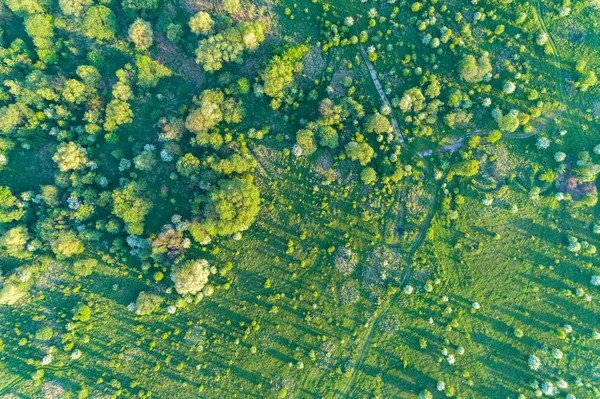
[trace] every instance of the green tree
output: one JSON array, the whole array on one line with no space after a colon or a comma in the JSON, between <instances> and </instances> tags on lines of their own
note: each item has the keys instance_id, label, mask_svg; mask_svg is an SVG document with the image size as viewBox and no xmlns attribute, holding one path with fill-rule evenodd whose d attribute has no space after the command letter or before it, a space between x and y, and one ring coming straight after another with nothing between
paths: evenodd
<instances>
[{"instance_id":1,"label":"green tree","mask_svg":"<svg viewBox=\"0 0 600 399\"><path fill-rule=\"evenodd\" d=\"M7 223L20 220L25 214L25 211L21 203L12 193L9 187L5 186L0 186L0 223Z\"/></svg>"},{"instance_id":2,"label":"green tree","mask_svg":"<svg viewBox=\"0 0 600 399\"><path fill-rule=\"evenodd\" d=\"M139 294L135 306L137 315L148 315L154 312L159 309L160 305L164 300L161 296L149 292L141 291Z\"/></svg>"},{"instance_id":3,"label":"green tree","mask_svg":"<svg viewBox=\"0 0 600 399\"><path fill-rule=\"evenodd\" d=\"M503 131L508 132L514 132L519 126L519 118L514 115L510 113L501 117L497 120L499 128Z\"/></svg>"},{"instance_id":4,"label":"green tree","mask_svg":"<svg viewBox=\"0 0 600 399\"><path fill-rule=\"evenodd\" d=\"M377 180L377 175L375 170L371 167L367 167L362 170L360 175L361 179L365 184L370 185L376 182Z\"/></svg>"},{"instance_id":5,"label":"green tree","mask_svg":"<svg viewBox=\"0 0 600 399\"><path fill-rule=\"evenodd\" d=\"M203 226L210 235L229 235L246 229L250 227L254 221L260 209L260 194L258 188L251 183L237 178L220 180L217 185L211 187L208 197L208 201L205 207L205 215L206 219Z\"/></svg>"},{"instance_id":6,"label":"green tree","mask_svg":"<svg viewBox=\"0 0 600 399\"><path fill-rule=\"evenodd\" d=\"M367 118L365 128L367 132L379 134L388 133L392 132L393 130L392 126L389 120L385 116L378 113L375 113Z\"/></svg>"},{"instance_id":7,"label":"green tree","mask_svg":"<svg viewBox=\"0 0 600 399\"><path fill-rule=\"evenodd\" d=\"M89 88L87 88L85 84L75 79L68 79L65 84L62 94L63 97L67 102L75 104L79 104L83 103L86 99L89 92Z\"/></svg>"},{"instance_id":8,"label":"green tree","mask_svg":"<svg viewBox=\"0 0 600 399\"><path fill-rule=\"evenodd\" d=\"M281 56L277 55L272 58L265 69L260 75L263 80L264 84L263 90L266 95L275 99L283 98L285 94L285 89L289 88L294 83L294 73L300 73L303 69L304 65L303 61L304 57L308 52L308 47L304 45L290 48L283 52ZM278 104L276 102L271 105Z\"/></svg>"},{"instance_id":9,"label":"green tree","mask_svg":"<svg viewBox=\"0 0 600 399\"><path fill-rule=\"evenodd\" d=\"M35 46L39 48L50 48L52 45L52 38L54 37L53 26L51 22L51 16L43 14L35 14L25 19L25 30L32 39Z\"/></svg>"},{"instance_id":10,"label":"green tree","mask_svg":"<svg viewBox=\"0 0 600 399\"><path fill-rule=\"evenodd\" d=\"M56 152L52 158L55 163L57 163L60 171L65 172L71 170L78 170L84 167L87 162L87 153L85 149L75 142L69 142L65 143L61 143L58 147Z\"/></svg>"},{"instance_id":11,"label":"green tree","mask_svg":"<svg viewBox=\"0 0 600 399\"><path fill-rule=\"evenodd\" d=\"M354 141L350 141L345 147L346 154L350 159L354 161L358 161L362 166L366 166L371 160L374 154L373 148L368 144L364 142L359 143Z\"/></svg>"},{"instance_id":12,"label":"green tree","mask_svg":"<svg viewBox=\"0 0 600 399\"><path fill-rule=\"evenodd\" d=\"M320 126L317 131L317 136L319 140L319 145L333 149L337 148L339 144L339 136L337 131L333 128L329 126Z\"/></svg>"},{"instance_id":13,"label":"green tree","mask_svg":"<svg viewBox=\"0 0 600 399\"><path fill-rule=\"evenodd\" d=\"M30 254L24 250L29 239L29 235L27 227L23 225L20 225L5 232L0 238L0 246L5 248L7 255L19 258L24 258L30 256Z\"/></svg>"},{"instance_id":14,"label":"green tree","mask_svg":"<svg viewBox=\"0 0 600 399\"><path fill-rule=\"evenodd\" d=\"M459 73L461 78L466 81L472 83L480 82L484 77L492 71L492 67L488 56L486 54L477 59L472 55L466 55L459 63Z\"/></svg>"},{"instance_id":15,"label":"green tree","mask_svg":"<svg viewBox=\"0 0 600 399\"><path fill-rule=\"evenodd\" d=\"M211 33L214 26L214 22L210 15L206 12L200 11L190 18L189 23L190 28L192 32L199 34L207 35Z\"/></svg>"},{"instance_id":16,"label":"green tree","mask_svg":"<svg viewBox=\"0 0 600 399\"><path fill-rule=\"evenodd\" d=\"M193 180L200 174L201 170L201 161L192 154L190 153L186 153L177 161L176 165L176 169L178 173L189 178Z\"/></svg>"},{"instance_id":17,"label":"green tree","mask_svg":"<svg viewBox=\"0 0 600 399\"><path fill-rule=\"evenodd\" d=\"M471 159L472 160L465 160L457 163L453 165L452 170L453 174L460 176L469 177L476 175L479 171L480 164L479 161Z\"/></svg>"},{"instance_id":18,"label":"green tree","mask_svg":"<svg viewBox=\"0 0 600 399\"><path fill-rule=\"evenodd\" d=\"M64 14L68 16L72 16L79 17L84 14L86 9L93 4L93 0L59 0L58 2L61 9Z\"/></svg>"},{"instance_id":19,"label":"green tree","mask_svg":"<svg viewBox=\"0 0 600 399\"><path fill-rule=\"evenodd\" d=\"M161 78L172 76L172 71L167 67L147 56L143 55L136 55L136 66L138 70L138 85L142 87L155 87Z\"/></svg>"},{"instance_id":20,"label":"green tree","mask_svg":"<svg viewBox=\"0 0 600 399\"><path fill-rule=\"evenodd\" d=\"M73 315L73 320L84 322L88 321L91 317L91 311L90 307L85 304L81 303L80 303L74 307L72 311Z\"/></svg>"},{"instance_id":21,"label":"green tree","mask_svg":"<svg viewBox=\"0 0 600 399\"><path fill-rule=\"evenodd\" d=\"M57 256L66 258L83 253L85 249L83 241L74 233L67 230L55 232L51 245L52 250Z\"/></svg>"},{"instance_id":22,"label":"green tree","mask_svg":"<svg viewBox=\"0 0 600 399\"><path fill-rule=\"evenodd\" d=\"M233 14L238 13L241 7L240 4L240 0L222 0L222 4L224 11L230 14Z\"/></svg>"},{"instance_id":23,"label":"green tree","mask_svg":"<svg viewBox=\"0 0 600 399\"><path fill-rule=\"evenodd\" d=\"M296 142L299 147L302 150L302 154L308 156L312 154L316 151L316 146L314 142L314 133L310 130L306 129L302 129L297 132L296 137Z\"/></svg>"},{"instance_id":24,"label":"green tree","mask_svg":"<svg viewBox=\"0 0 600 399\"><path fill-rule=\"evenodd\" d=\"M122 188L114 190L112 194L113 202L113 214L122 219L126 224L126 229L129 234L143 234L143 223L146 215L152 207L152 202L147 198L145 186L137 182L130 182Z\"/></svg>"},{"instance_id":25,"label":"green tree","mask_svg":"<svg viewBox=\"0 0 600 399\"><path fill-rule=\"evenodd\" d=\"M124 8L128 8L134 10L152 10L157 8L159 0L122 0L122 4Z\"/></svg>"},{"instance_id":26,"label":"green tree","mask_svg":"<svg viewBox=\"0 0 600 399\"><path fill-rule=\"evenodd\" d=\"M182 295L187 294L194 295L201 291L208 281L208 278L210 274L210 267L209 262L203 259L197 260L189 260L175 264L172 268L170 276L175 286L177 292Z\"/></svg>"},{"instance_id":27,"label":"green tree","mask_svg":"<svg viewBox=\"0 0 600 399\"><path fill-rule=\"evenodd\" d=\"M153 41L153 32L150 23L138 18L133 23L130 27L128 31L128 35L130 40L134 43L136 49L141 51L148 49L152 45Z\"/></svg>"},{"instance_id":28,"label":"green tree","mask_svg":"<svg viewBox=\"0 0 600 399\"><path fill-rule=\"evenodd\" d=\"M90 38L94 38L101 41L106 40L111 40L115 38L117 26L115 16L111 9L102 5L97 5L89 8L85 15L83 26L84 33Z\"/></svg>"}]
</instances>

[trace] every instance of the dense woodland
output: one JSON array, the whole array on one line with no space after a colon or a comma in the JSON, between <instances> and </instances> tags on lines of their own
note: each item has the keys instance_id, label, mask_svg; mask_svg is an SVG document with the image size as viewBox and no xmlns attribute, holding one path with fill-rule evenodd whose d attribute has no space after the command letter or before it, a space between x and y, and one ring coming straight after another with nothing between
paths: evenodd
<instances>
[{"instance_id":1,"label":"dense woodland","mask_svg":"<svg viewBox=\"0 0 600 399\"><path fill-rule=\"evenodd\" d=\"M465 398L600 397L600 288L598 184L600 169L600 2L596 0L385 1L355 0L0 0L0 316L0 397L5 398Z\"/></svg>"}]
</instances>

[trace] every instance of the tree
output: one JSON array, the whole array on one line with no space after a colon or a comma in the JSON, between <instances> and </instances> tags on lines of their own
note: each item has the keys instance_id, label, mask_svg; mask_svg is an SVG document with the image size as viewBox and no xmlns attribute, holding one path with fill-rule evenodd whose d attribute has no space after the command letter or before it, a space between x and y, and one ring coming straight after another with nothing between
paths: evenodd
<instances>
[{"instance_id":1,"label":"tree","mask_svg":"<svg viewBox=\"0 0 600 399\"><path fill-rule=\"evenodd\" d=\"M59 0L59 5L62 11L65 15L79 17L83 14L88 7L93 4L93 0Z\"/></svg>"},{"instance_id":2,"label":"tree","mask_svg":"<svg viewBox=\"0 0 600 399\"><path fill-rule=\"evenodd\" d=\"M150 10L155 9L158 5L158 1L160 0L122 0L122 4L124 8L128 8L134 10Z\"/></svg>"},{"instance_id":3,"label":"tree","mask_svg":"<svg viewBox=\"0 0 600 399\"><path fill-rule=\"evenodd\" d=\"M0 223L7 223L20 220L25 214L25 211L21 203L12 193L9 187L5 186L0 186Z\"/></svg>"},{"instance_id":4,"label":"tree","mask_svg":"<svg viewBox=\"0 0 600 399\"><path fill-rule=\"evenodd\" d=\"M27 33L32 39L35 46L39 48L49 48L53 45L51 39L54 37L53 26L51 22L51 16L43 14L35 14L25 19L25 29Z\"/></svg>"},{"instance_id":5,"label":"tree","mask_svg":"<svg viewBox=\"0 0 600 399\"><path fill-rule=\"evenodd\" d=\"M173 266L170 276L175 286L176 292L182 295L188 294L194 295L201 291L208 281L208 278L210 274L210 264L204 259L197 260L190 260L179 263Z\"/></svg>"},{"instance_id":6,"label":"tree","mask_svg":"<svg viewBox=\"0 0 600 399\"><path fill-rule=\"evenodd\" d=\"M456 175L460 176L469 177L476 175L479 171L480 166L479 161L470 159L472 160L466 160L456 163L452 168L452 172Z\"/></svg>"},{"instance_id":7,"label":"tree","mask_svg":"<svg viewBox=\"0 0 600 399\"><path fill-rule=\"evenodd\" d=\"M190 153L186 153L177 161L176 165L176 169L178 173L191 179L195 180L196 176L201 172L201 161L192 154Z\"/></svg>"},{"instance_id":8,"label":"tree","mask_svg":"<svg viewBox=\"0 0 600 399\"><path fill-rule=\"evenodd\" d=\"M160 305L164 300L161 296L151 293L145 291L141 291L138 296L135 305L136 314L141 315L148 315L154 312L159 309Z\"/></svg>"},{"instance_id":9,"label":"tree","mask_svg":"<svg viewBox=\"0 0 600 399\"><path fill-rule=\"evenodd\" d=\"M372 147L368 144L363 142L359 143L354 141L350 141L345 147L346 154L350 159L354 161L359 160L360 165L364 166L368 164L374 155L374 151Z\"/></svg>"},{"instance_id":10,"label":"tree","mask_svg":"<svg viewBox=\"0 0 600 399\"><path fill-rule=\"evenodd\" d=\"M339 136L336 130L330 126L320 126L317 131L317 136L319 140L319 145L333 149L337 148L339 144Z\"/></svg>"},{"instance_id":11,"label":"tree","mask_svg":"<svg viewBox=\"0 0 600 399\"><path fill-rule=\"evenodd\" d=\"M307 156L313 154L316 150L316 146L313 139L314 133L310 130L306 129L302 129L297 132L296 136L296 140L297 144L300 148L302 150L302 154Z\"/></svg>"},{"instance_id":12,"label":"tree","mask_svg":"<svg viewBox=\"0 0 600 399\"><path fill-rule=\"evenodd\" d=\"M260 194L258 188L251 183L237 178L220 180L216 186L212 186L209 192L208 201L205 207L204 211L206 219L203 226L210 235L230 235L237 232L245 230L250 227L254 221L260 209Z\"/></svg>"},{"instance_id":13,"label":"tree","mask_svg":"<svg viewBox=\"0 0 600 399\"><path fill-rule=\"evenodd\" d=\"M370 185L376 182L377 180L377 175L375 170L371 167L365 167L361 172L360 177L363 182L368 185Z\"/></svg>"},{"instance_id":14,"label":"tree","mask_svg":"<svg viewBox=\"0 0 600 399\"><path fill-rule=\"evenodd\" d=\"M0 238L0 246L5 248L7 255L19 258L23 258L28 257L29 253L25 251L25 247L29 239L29 235L27 227L23 225L18 226L13 228L4 233Z\"/></svg>"},{"instance_id":15,"label":"tree","mask_svg":"<svg viewBox=\"0 0 600 399\"><path fill-rule=\"evenodd\" d=\"M85 249L83 241L79 239L77 235L71 231L66 230L64 231L60 231L55 234L53 239L51 245L52 250L57 256L66 258L83 253Z\"/></svg>"},{"instance_id":16,"label":"tree","mask_svg":"<svg viewBox=\"0 0 600 399\"><path fill-rule=\"evenodd\" d=\"M101 41L114 39L117 27L115 16L111 9L101 5L90 7L86 13L83 24L84 33L90 38L94 38Z\"/></svg>"},{"instance_id":17,"label":"tree","mask_svg":"<svg viewBox=\"0 0 600 399\"><path fill-rule=\"evenodd\" d=\"M138 18L134 22L130 27L128 31L128 35L130 40L134 43L136 49L141 51L148 49L152 45L153 41L153 32L150 23Z\"/></svg>"},{"instance_id":18,"label":"tree","mask_svg":"<svg viewBox=\"0 0 600 399\"><path fill-rule=\"evenodd\" d=\"M112 99L108 104L106 108L106 117L103 126L106 131L111 132L117 129L120 125L127 124L132 122L133 113L130 106L128 102L117 99Z\"/></svg>"},{"instance_id":19,"label":"tree","mask_svg":"<svg viewBox=\"0 0 600 399\"><path fill-rule=\"evenodd\" d=\"M113 214L122 219L126 224L126 229L129 234L143 234L143 223L146 215L152 207L152 203L145 194L145 186L137 182L130 182L122 188L116 190L112 193L113 203Z\"/></svg>"},{"instance_id":20,"label":"tree","mask_svg":"<svg viewBox=\"0 0 600 399\"><path fill-rule=\"evenodd\" d=\"M197 34L200 33L200 34L207 35L211 33L214 26L214 22L210 15L206 12L200 11L190 18L189 24L191 31Z\"/></svg>"},{"instance_id":21,"label":"tree","mask_svg":"<svg viewBox=\"0 0 600 399\"><path fill-rule=\"evenodd\" d=\"M239 64L243 63L242 54L244 50L255 50L265 39L265 27L262 23L256 22L245 22L233 27L227 28L222 32L204 39L200 41L199 46L196 50L196 62L202 65L205 71L216 71L222 69L223 63L234 62Z\"/></svg>"},{"instance_id":22,"label":"tree","mask_svg":"<svg viewBox=\"0 0 600 399\"><path fill-rule=\"evenodd\" d=\"M480 82L487 74L491 73L492 67L488 55L484 54L478 60L472 55L466 55L459 63L459 73L461 78L466 81L472 83Z\"/></svg>"},{"instance_id":23,"label":"tree","mask_svg":"<svg viewBox=\"0 0 600 399\"><path fill-rule=\"evenodd\" d=\"M294 81L294 73L300 73L303 69L304 65L303 61L305 54L309 51L307 46L302 45L290 48L283 52L281 56L277 55L272 58L265 69L260 75L263 80L264 84L263 90L266 95L275 99L281 99L285 94L285 89L291 86Z\"/></svg>"},{"instance_id":24,"label":"tree","mask_svg":"<svg viewBox=\"0 0 600 399\"><path fill-rule=\"evenodd\" d=\"M65 86L63 90L62 95L65 100L70 103L77 104L81 104L86 100L89 90L85 84L75 79L69 79L65 82Z\"/></svg>"},{"instance_id":25,"label":"tree","mask_svg":"<svg viewBox=\"0 0 600 399\"><path fill-rule=\"evenodd\" d=\"M192 110L186 119L185 125L188 130L195 133L200 133L205 132L214 127L223 120L223 115L221 107L224 101L224 94L218 90L204 90L199 99L199 108Z\"/></svg>"},{"instance_id":26,"label":"tree","mask_svg":"<svg viewBox=\"0 0 600 399\"><path fill-rule=\"evenodd\" d=\"M138 85L142 87L155 87L161 78L171 76L172 72L169 68L163 65L149 57L144 55L136 55L136 66L138 70Z\"/></svg>"},{"instance_id":27,"label":"tree","mask_svg":"<svg viewBox=\"0 0 600 399\"><path fill-rule=\"evenodd\" d=\"M223 0L222 4L224 11L230 14L234 14L240 11L240 0Z\"/></svg>"},{"instance_id":28,"label":"tree","mask_svg":"<svg viewBox=\"0 0 600 399\"><path fill-rule=\"evenodd\" d=\"M392 126L387 118L379 113L375 113L367 118L365 128L367 132L379 134L388 133L392 132L393 130Z\"/></svg>"},{"instance_id":29,"label":"tree","mask_svg":"<svg viewBox=\"0 0 600 399\"><path fill-rule=\"evenodd\" d=\"M584 92L588 90L589 88L594 86L598 83L598 79L594 71L588 71L584 73L580 76L580 77L576 84L576 85L580 90Z\"/></svg>"},{"instance_id":30,"label":"tree","mask_svg":"<svg viewBox=\"0 0 600 399\"><path fill-rule=\"evenodd\" d=\"M514 132L519 126L519 120L516 116L511 113L501 117L497 120L499 128L503 131L508 132Z\"/></svg>"},{"instance_id":31,"label":"tree","mask_svg":"<svg viewBox=\"0 0 600 399\"><path fill-rule=\"evenodd\" d=\"M84 167L87 162L87 153L85 149L75 142L69 142L67 143L61 143L58 147L56 152L52 158L54 162L58 164L59 170L62 172L66 172L70 170L78 170Z\"/></svg>"},{"instance_id":32,"label":"tree","mask_svg":"<svg viewBox=\"0 0 600 399\"><path fill-rule=\"evenodd\" d=\"M72 311L73 315L73 320L84 322L88 321L91 317L91 311L90 307L85 304L81 303L80 303L74 307Z\"/></svg>"}]
</instances>

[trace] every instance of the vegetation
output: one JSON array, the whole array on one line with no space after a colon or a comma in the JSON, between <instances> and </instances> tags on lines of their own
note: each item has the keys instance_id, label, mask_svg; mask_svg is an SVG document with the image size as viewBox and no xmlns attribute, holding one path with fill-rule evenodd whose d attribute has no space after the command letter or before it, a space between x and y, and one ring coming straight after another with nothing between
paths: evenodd
<instances>
[{"instance_id":1,"label":"vegetation","mask_svg":"<svg viewBox=\"0 0 600 399\"><path fill-rule=\"evenodd\" d=\"M312 1L0 0L0 316L0 396L8 398L445 398L600 398L599 263L598 177L600 173L600 119L599 84L600 2L496 1Z\"/></svg>"}]
</instances>

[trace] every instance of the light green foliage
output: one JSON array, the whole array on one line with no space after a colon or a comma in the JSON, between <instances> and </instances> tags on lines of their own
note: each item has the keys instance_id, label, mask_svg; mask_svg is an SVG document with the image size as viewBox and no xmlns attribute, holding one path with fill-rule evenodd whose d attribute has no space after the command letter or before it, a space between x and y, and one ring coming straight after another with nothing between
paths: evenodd
<instances>
[{"instance_id":1,"label":"light green foliage","mask_svg":"<svg viewBox=\"0 0 600 399\"><path fill-rule=\"evenodd\" d=\"M35 335L35 339L41 341L47 341L51 339L52 339L54 332L51 326L45 326L36 331Z\"/></svg>"},{"instance_id":2,"label":"light green foliage","mask_svg":"<svg viewBox=\"0 0 600 399\"><path fill-rule=\"evenodd\" d=\"M454 174L459 176L470 177L476 175L479 171L480 163L476 160L470 159L472 160L467 160L456 163L452 170Z\"/></svg>"},{"instance_id":3,"label":"light green foliage","mask_svg":"<svg viewBox=\"0 0 600 399\"><path fill-rule=\"evenodd\" d=\"M143 55L138 55L136 58L136 66L138 70L138 84L142 87L155 87L161 78L172 76L172 71L167 67L147 56Z\"/></svg>"},{"instance_id":4,"label":"light green foliage","mask_svg":"<svg viewBox=\"0 0 600 399\"><path fill-rule=\"evenodd\" d=\"M210 266L207 260L202 259L198 260L192 260L181 262L173 266L171 272L170 277L174 284L177 293L182 295L187 294L194 295L200 292L204 287L208 281L208 278L210 274Z\"/></svg>"},{"instance_id":5,"label":"light green foliage","mask_svg":"<svg viewBox=\"0 0 600 399\"><path fill-rule=\"evenodd\" d=\"M264 25L258 22L244 22L237 26L226 29L222 32L200 41L198 48L196 50L196 62L202 65L205 71L217 71L221 69L224 63L233 62L239 64L243 62L242 54L246 50L254 51L265 38L265 29Z\"/></svg>"},{"instance_id":6,"label":"light green foliage","mask_svg":"<svg viewBox=\"0 0 600 399\"><path fill-rule=\"evenodd\" d=\"M8 223L12 221L17 221L21 219L25 214L25 209L23 209L21 202L13 195L9 187L4 186L0 186L0 223Z\"/></svg>"},{"instance_id":7,"label":"light green foliage","mask_svg":"<svg viewBox=\"0 0 600 399\"><path fill-rule=\"evenodd\" d=\"M152 45L153 41L153 35L152 28L149 22L143 20L139 18L133 22L129 28L128 33L128 38L134 43L136 50L146 50Z\"/></svg>"},{"instance_id":8,"label":"light green foliage","mask_svg":"<svg viewBox=\"0 0 600 399\"><path fill-rule=\"evenodd\" d=\"M202 11L200 11L190 18L189 23L190 29L195 33L199 34L208 35L213 30L214 22L209 13Z\"/></svg>"},{"instance_id":9,"label":"light green foliage","mask_svg":"<svg viewBox=\"0 0 600 399\"><path fill-rule=\"evenodd\" d=\"M374 133L378 134L389 133L393 131L392 125L389 120L385 116L378 113L376 113L369 116L366 121L365 128L368 133Z\"/></svg>"},{"instance_id":10,"label":"light green foliage","mask_svg":"<svg viewBox=\"0 0 600 399\"><path fill-rule=\"evenodd\" d=\"M74 307L72 311L73 315L73 320L84 322L88 321L91 317L91 311L90 307L85 304L81 303Z\"/></svg>"},{"instance_id":11,"label":"light green foliage","mask_svg":"<svg viewBox=\"0 0 600 399\"><path fill-rule=\"evenodd\" d=\"M498 119L498 126L502 131L509 132L513 132L518 129L519 125L519 119L515 116L514 115L509 113L510 114L505 115Z\"/></svg>"},{"instance_id":12,"label":"light green foliage","mask_svg":"<svg viewBox=\"0 0 600 399\"><path fill-rule=\"evenodd\" d=\"M201 164L200 160L190 153L186 153L178 160L176 166L177 172L184 176L192 179L200 173L201 169Z\"/></svg>"},{"instance_id":13,"label":"light green foliage","mask_svg":"<svg viewBox=\"0 0 600 399\"><path fill-rule=\"evenodd\" d=\"M53 28L51 21L51 17L49 15L39 14L34 14L34 15L27 17L25 21L25 28L28 34L32 39L36 47L43 48L48 48L52 46L52 39L54 35Z\"/></svg>"},{"instance_id":14,"label":"light green foliage","mask_svg":"<svg viewBox=\"0 0 600 399\"><path fill-rule=\"evenodd\" d=\"M55 234L53 239L51 245L52 250L57 256L66 258L83 253L85 249L84 242L73 232L64 230L66 231L60 231Z\"/></svg>"},{"instance_id":15,"label":"light green foliage","mask_svg":"<svg viewBox=\"0 0 600 399\"><path fill-rule=\"evenodd\" d=\"M240 5L240 0L222 0L222 4L224 11L230 14L234 14L240 11L241 6Z\"/></svg>"},{"instance_id":16,"label":"light green foliage","mask_svg":"<svg viewBox=\"0 0 600 399\"><path fill-rule=\"evenodd\" d=\"M45 7L49 2L45 0L6 0L6 4L11 11L21 16L24 16L28 14L33 14L42 13L45 11Z\"/></svg>"},{"instance_id":17,"label":"light green foliage","mask_svg":"<svg viewBox=\"0 0 600 399\"><path fill-rule=\"evenodd\" d=\"M468 82L473 83L480 82L488 74L492 72L492 67L488 55L483 55L477 59L472 55L465 55L459 64L459 69L460 77L464 80Z\"/></svg>"},{"instance_id":18,"label":"light green foliage","mask_svg":"<svg viewBox=\"0 0 600 399\"><path fill-rule=\"evenodd\" d=\"M349 158L354 161L357 161L363 166L367 165L371 160L374 154L373 148L367 143L363 142L359 143L354 141L350 141L345 147L345 151Z\"/></svg>"},{"instance_id":19,"label":"light green foliage","mask_svg":"<svg viewBox=\"0 0 600 399\"><path fill-rule=\"evenodd\" d=\"M89 90L84 84L77 80L73 79L70 79L65 82L65 85L62 95L65 101L76 104L80 104L85 101Z\"/></svg>"},{"instance_id":20,"label":"light green foliage","mask_svg":"<svg viewBox=\"0 0 600 399\"><path fill-rule=\"evenodd\" d=\"M314 140L314 134L311 130L305 129L300 129L296 134L296 142L301 150L301 154L307 156L313 154L316 150L316 146Z\"/></svg>"},{"instance_id":21,"label":"light green foliage","mask_svg":"<svg viewBox=\"0 0 600 399\"><path fill-rule=\"evenodd\" d=\"M83 168L87 162L87 154L85 149L75 142L70 142L66 143L61 143L58 147L56 153L52 156L53 161L57 164L60 171L64 172L72 170L78 170Z\"/></svg>"},{"instance_id":22,"label":"light green foliage","mask_svg":"<svg viewBox=\"0 0 600 399\"><path fill-rule=\"evenodd\" d=\"M319 145L333 149L337 148L339 144L339 136L336 130L330 126L320 126L317 131L317 136L319 140Z\"/></svg>"},{"instance_id":23,"label":"light green foliage","mask_svg":"<svg viewBox=\"0 0 600 399\"><path fill-rule=\"evenodd\" d=\"M370 167L366 167L361 171L360 176L361 179L365 184L370 185L374 184L377 180L377 174L375 170L374 169Z\"/></svg>"},{"instance_id":24,"label":"light green foliage","mask_svg":"<svg viewBox=\"0 0 600 399\"><path fill-rule=\"evenodd\" d=\"M224 175L230 175L234 173L241 174L247 173L253 171L257 164L256 160L251 155L247 154L234 154L227 158L222 159L215 163L211 166L214 170Z\"/></svg>"},{"instance_id":25,"label":"light green foliage","mask_svg":"<svg viewBox=\"0 0 600 399\"><path fill-rule=\"evenodd\" d=\"M213 186L209 192L209 197L204 212L207 219L204 223L203 226L210 235L230 235L248 229L254 221L260 209L260 194L258 188L253 184L237 178L231 179L223 179L219 181L218 185Z\"/></svg>"},{"instance_id":26,"label":"light green foliage","mask_svg":"<svg viewBox=\"0 0 600 399\"><path fill-rule=\"evenodd\" d=\"M143 291L139 293L135 304L136 306L136 313L139 315L148 315L158 310L164 299L160 296L156 294L151 293Z\"/></svg>"},{"instance_id":27,"label":"light green foliage","mask_svg":"<svg viewBox=\"0 0 600 399\"><path fill-rule=\"evenodd\" d=\"M88 259L84 259L78 260L73 263L73 270L75 274L82 277L86 277L92 274L94 270L98 268L99 263L96 259L90 258Z\"/></svg>"},{"instance_id":28,"label":"light green foliage","mask_svg":"<svg viewBox=\"0 0 600 399\"><path fill-rule=\"evenodd\" d=\"M122 219L126 224L126 229L129 234L142 234L143 230L143 223L146 215L152 207L152 203L148 198L145 192L146 188L141 183L135 182L130 182L122 188L117 189L112 193L113 205L113 214Z\"/></svg>"},{"instance_id":29,"label":"light green foliage","mask_svg":"<svg viewBox=\"0 0 600 399\"><path fill-rule=\"evenodd\" d=\"M283 97L285 93L285 89L291 86L294 81L294 75L301 72L304 65L303 60L309 49L304 45L290 48L283 52L281 56L274 56L269 62L264 71L260 75L264 83L264 94L275 99L279 99ZM277 104L272 102L272 105Z\"/></svg>"},{"instance_id":30,"label":"light green foliage","mask_svg":"<svg viewBox=\"0 0 600 399\"><path fill-rule=\"evenodd\" d=\"M114 39L117 27L115 16L110 8L100 5L89 7L83 22L83 28L86 35L91 38L94 38L101 41Z\"/></svg>"},{"instance_id":31,"label":"light green foliage","mask_svg":"<svg viewBox=\"0 0 600 399\"><path fill-rule=\"evenodd\" d=\"M7 254L14 257L23 258L30 256L30 254L25 251L26 244L30 237L28 231L27 227L22 224L7 231L2 235L0 237L0 246L5 249Z\"/></svg>"},{"instance_id":32,"label":"light green foliage","mask_svg":"<svg viewBox=\"0 0 600 399\"><path fill-rule=\"evenodd\" d=\"M186 119L185 124L186 128L192 132L197 134L198 144L204 145L210 143L210 136L205 134L208 130L217 126L220 122L237 123L241 122L244 112L242 104L231 97L226 99L222 91L218 90L204 90L198 100L199 107L191 111Z\"/></svg>"},{"instance_id":33,"label":"light green foliage","mask_svg":"<svg viewBox=\"0 0 600 399\"><path fill-rule=\"evenodd\" d=\"M134 10L152 10L157 8L159 0L122 0L122 4L124 8L128 8Z\"/></svg>"},{"instance_id":34,"label":"light green foliage","mask_svg":"<svg viewBox=\"0 0 600 399\"><path fill-rule=\"evenodd\" d=\"M65 15L78 17L82 16L87 8L93 4L93 0L59 0L58 2L60 7L62 11Z\"/></svg>"}]
</instances>

